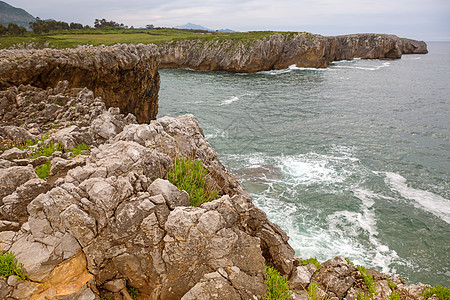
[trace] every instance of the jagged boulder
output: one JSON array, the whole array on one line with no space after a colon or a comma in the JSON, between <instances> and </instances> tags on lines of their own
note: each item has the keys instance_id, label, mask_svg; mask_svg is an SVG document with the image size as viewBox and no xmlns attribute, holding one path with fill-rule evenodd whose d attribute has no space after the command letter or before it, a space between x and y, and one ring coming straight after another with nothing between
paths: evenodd
<instances>
[{"instance_id":1,"label":"jagged boulder","mask_svg":"<svg viewBox=\"0 0 450 300\"><path fill-rule=\"evenodd\" d=\"M133 118L123 116L111 108L102 112L85 132L98 144L87 157L71 158L62 152L50 158L52 165L50 180L37 179L32 166L10 168L24 168L33 174L32 178L17 183L15 188L5 191L5 200L0 210L4 218L3 230L0 234L0 249L13 252L26 268L32 283L26 285L20 293L43 297L52 293L59 297L76 276L82 277L70 295L85 295L88 299L98 292L94 286L115 297L128 297L127 287L138 288L142 296L154 299L192 299L213 291L219 292L217 299L233 298L240 299L261 299L267 290L264 282L266 261L278 268L283 274L291 274L294 250L287 243L288 237L279 227L268 221L264 213L253 205L250 197L220 163L215 152L206 140L195 118L191 115L156 120L148 124L132 124ZM163 179L178 156L199 158L210 173L208 179L220 190L221 198L198 207L189 207L189 195ZM80 136L81 127L72 126L52 132L49 140L69 143ZM71 264L78 266L77 274L71 273L65 277L58 271ZM18 292L16 287L11 289L8 284L8 296ZM100 134L106 126L115 126L106 134ZM9 168L0 169L8 174ZM36 160L24 160L31 164Z\"/></svg>"}]
</instances>

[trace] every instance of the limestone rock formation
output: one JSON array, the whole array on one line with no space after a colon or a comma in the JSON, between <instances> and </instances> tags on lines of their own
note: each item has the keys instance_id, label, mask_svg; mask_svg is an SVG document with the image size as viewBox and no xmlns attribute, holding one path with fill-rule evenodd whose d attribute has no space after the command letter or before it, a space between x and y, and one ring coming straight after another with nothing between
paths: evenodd
<instances>
[{"instance_id":1,"label":"limestone rock formation","mask_svg":"<svg viewBox=\"0 0 450 300\"><path fill-rule=\"evenodd\" d=\"M35 86L43 89L56 87L59 81L67 80L70 88L88 88L94 92L95 97L101 97L105 100L107 107L119 107L122 113L133 113L141 124L156 118L158 107L159 73L158 74L159 56L154 45L138 45L119 45L104 47L81 46L75 49L57 50L53 49L31 50L24 49L0 50L0 89L22 84ZM0 97L0 109L7 107L14 100L16 91L10 91ZM45 109L49 117L58 109L54 104L39 109ZM64 97L60 98L53 101L64 101ZM27 101L26 97L21 101Z\"/></svg>"},{"instance_id":2,"label":"limestone rock formation","mask_svg":"<svg viewBox=\"0 0 450 300\"><path fill-rule=\"evenodd\" d=\"M6 298L23 299L33 296L39 299L47 297L95 299L100 294L127 300L129 287L137 288L144 299L208 299L211 292L220 299L261 299L266 292L265 277L265 263L269 263L285 274L290 274L293 268L294 252L287 242L288 238L279 227L267 220L266 215L252 204L251 198L221 164L192 114L173 118L165 117L146 124L136 124L131 117L120 114L118 110L100 105L101 99L93 99L89 90L81 90L75 96L67 96L67 102L91 113L74 125L67 124L72 117L67 109L55 122L62 127L50 130L48 138L42 144L52 141L64 143L64 150L79 142L93 142L89 156L72 157L66 153L56 151L49 159L52 165L48 179L38 179L33 167L46 163L47 159L12 159L7 163L0 164L1 195L0 210L0 250L12 251L27 270L29 279L18 284L10 278L0 282L5 287L2 292ZM189 195L162 179L172 165L175 158L184 156L200 159L209 172L208 180L220 190L221 197L200 207L189 207ZM39 94L43 103L55 93L51 90L45 91L29 87L21 87L33 97ZM16 106L17 116L24 116L22 106ZM88 110L90 104L97 109ZM36 125L41 131L43 126Z\"/></svg>"},{"instance_id":3,"label":"limestone rock formation","mask_svg":"<svg viewBox=\"0 0 450 300\"><path fill-rule=\"evenodd\" d=\"M393 35L377 34L358 34L332 37L328 37L306 33L300 33L293 35L276 34L259 40L242 42L234 40L214 40L210 41L194 40L188 40L163 44L158 47L161 57L161 68L190 68L199 70L225 71L250 73L264 70L279 69L284 69L294 64L298 67L324 68L328 66L330 62L340 60L357 58L401 58L402 53L427 53L426 44L422 42L399 38Z\"/></svg>"}]
</instances>

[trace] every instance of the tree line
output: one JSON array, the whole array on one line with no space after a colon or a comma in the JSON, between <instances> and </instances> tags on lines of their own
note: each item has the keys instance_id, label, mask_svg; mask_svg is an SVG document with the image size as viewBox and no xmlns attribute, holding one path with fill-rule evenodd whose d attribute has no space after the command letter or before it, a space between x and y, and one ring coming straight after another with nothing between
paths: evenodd
<instances>
[{"instance_id":1,"label":"tree line","mask_svg":"<svg viewBox=\"0 0 450 300\"><path fill-rule=\"evenodd\" d=\"M35 22L30 22L29 26L35 35L39 35L43 33L49 33L50 31L59 30L86 29L92 28L88 25L83 26L82 24L73 22L69 23L61 21L49 20L43 20L37 17ZM0 36L6 36L4 35L14 36L18 36L27 34L27 29L14 23L10 23L6 26L0 24ZM95 19L94 28L101 29L128 29L129 27L120 22L120 24L111 20L109 21L103 18L104 19Z\"/></svg>"},{"instance_id":2,"label":"tree line","mask_svg":"<svg viewBox=\"0 0 450 300\"><path fill-rule=\"evenodd\" d=\"M13 23L9 23L8 26L3 26L5 25L0 24L0 36L6 35L15 36L24 35L27 31L27 29L25 27L17 25L18 24Z\"/></svg>"}]
</instances>

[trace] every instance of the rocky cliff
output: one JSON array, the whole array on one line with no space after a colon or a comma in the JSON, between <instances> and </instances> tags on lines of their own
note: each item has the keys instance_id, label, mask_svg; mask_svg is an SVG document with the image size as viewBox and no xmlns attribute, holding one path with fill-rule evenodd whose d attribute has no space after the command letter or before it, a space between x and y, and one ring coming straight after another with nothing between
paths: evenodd
<instances>
[{"instance_id":1,"label":"rocky cliff","mask_svg":"<svg viewBox=\"0 0 450 300\"><path fill-rule=\"evenodd\" d=\"M55 88L59 81L67 80L70 87L88 88L93 91L96 97L102 97L108 107L119 107L122 113L133 113L141 124L156 118L158 107L159 75L158 71L159 57L156 48L151 45L116 45L108 47L95 47L85 46L74 49L56 50L52 49L32 50L0 50L0 89L9 87L29 84L41 88Z\"/></svg>"},{"instance_id":2,"label":"rocky cliff","mask_svg":"<svg viewBox=\"0 0 450 300\"><path fill-rule=\"evenodd\" d=\"M403 39L393 35L377 34L358 34L332 37L328 37L306 33L297 34L278 34L258 40L250 41L228 40L188 40L163 44L158 47L161 57L161 68L190 68L198 70L226 71L237 72L254 72L275 69L284 69L294 64L299 67L323 68L333 61L360 58L372 59L377 58L401 58L403 53L427 53L427 47L425 42Z\"/></svg>"},{"instance_id":3,"label":"rocky cliff","mask_svg":"<svg viewBox=\"0 0 450 300\"><path fill-rule=\"evenodd\" d=\"M88 89L69 89L69 82L65 81L45 90L30 86L11 87L0 92L0 98L14 102L15 118L3 108L0 121L0 252L12 251L29 274L25 281L16 276L0 277L0 299L131 299L130 291L139 292L139 299L237 299L263 299L266 292L266 265L272 266L289 279L294 298L307 300L309 286L315 286L315 293L324 299L357 299L359 294L369 292L362 273L341 255L318 266L304 265L295 257L286 234L252 203L252 199L220 162L193 116L186 115L175 118L165 117L143 124L138 124L134 115L121 115L119 108L108 107ZM199 160L208 171L207 180L220 191L219 198L196 207L189 206L189 195L163 178L178 157L191 157ZM375 281L376 299L387 299L394 292L403 299L419 299L423 285L406 286L399 278L369 270ZM37 103L48 113L30 114L30 103ZM38 178L36 170L45 165L50 166L48 177ZM83 153L76 155L74 147L84 143L92 146ZM56 152L46 154L39 149L60 144ZM33 146L22 141L42 136ZM62 110L56 117L48 119L52 109Z\"/></svg>"}]
</instances>

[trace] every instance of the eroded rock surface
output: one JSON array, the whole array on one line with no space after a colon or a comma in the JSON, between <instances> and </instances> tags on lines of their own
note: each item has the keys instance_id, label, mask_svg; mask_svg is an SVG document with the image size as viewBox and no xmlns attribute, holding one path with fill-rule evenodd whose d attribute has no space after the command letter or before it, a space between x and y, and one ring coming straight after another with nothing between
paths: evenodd
<instances>
[{"instance_id":1,"label":"eroded rock surface","mask_svg":"<svg viewBox=\"0 0 450 300\"><path fill-rule=\"evenodd\" d=\"M212 292L219 299L262 299L267 287L264 283L266 261L288 275L293 269L294 252L287 242L288 238L280 228L268 221L264 213L252 204L251 198L222 165L206 139L194 116L186 115L175 118L165 117L140 126L132 117L121 114L117 108L107 108L87 90L80 90L77 95L67 96L67 102L87 111L86 118L72 121L70 109L61 109L54 122L61 127L50 129L48 138L39 147L51 141L63 143L63 150L81 142L91 144L90 154L73 157L57 150L49 159L51 163L50 176L45 179L36 178L34 167L47 162L47 158L10 158L1 164L0 179L8 188L1 189L0 216L0 250L13 251L28 273L30 279L16 286L5 283L4 295L17 299L31 297L83 297L93 299L100 294L127 300L129 287L137 288L144 299L208 299ZM189 195L162 179L179 156L200 159L209 172L207 180L220 191L220 199L195 207L189 207ZM32 90L46 99L55 94L52 90L38 90ZM17 106L17 116L26 119L25 109ZM14 123L13 119L3 119L4 125L10 120L20 129L28 126ZM45 126L40 122L35 133L43 133ZM66 83L60 83L61 90L69 92ZM32 87L21 87L25 91L31 91Z\"/></svg>"},{"instance_id":2,"label":"eroded rock surface","mask_svg":"<svg viewBox=\"0 0 450 300\"><path fill-rule=\"evenodd\" d=\"M56 88L59 81L67 80L70 88L88 88L94 92L95 97L102 97L105 101L107 107L119 107L122 113L133 113L141 124L156 118L158 107L159 75L158 71L159 57L154 45L139 45L118 45L106 47L81 46L75 49L67 49L63 50L49 49L34 50L26 49L0 50L0 89L5 89L9 87L22 85L30 85L41 88ZM0 98L0 110L8 106L18 100L13 89ZM49 104L38 110L45 110L46 116L51 117L58 109L58 105ZM65 102L64 97L54 97L54 101ZM18 101L29 101L26 97Z\"/></svg>"},{"instance_id":3,"label":"eroded rock surface","mask_svg":"<svg viewBox=\"0 0 450 300\"><path fill-rule=\"evenodd\" d=\"M395 35L377 34L359 34L329 37L307 33L300 33L288 35L276 34L269 37L254 41L216 40L209 41L195 40L188 40L163 44L158 47L161 57L161 68L190 68L198 70L226 71L251 73L264 70L283 69L290 66L320 68L327 67L333 61L360 58L372 59L377 58L401 58L403 53L408 54L412 53L421 54L427 53L427 47L425 42L406 39L401 39Z\"/></svg>"}]
</instances>

